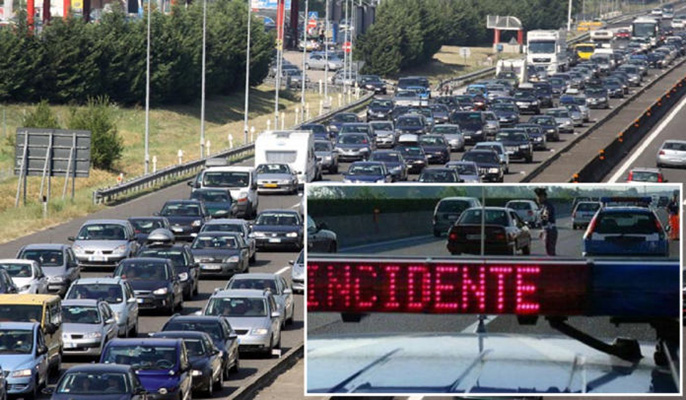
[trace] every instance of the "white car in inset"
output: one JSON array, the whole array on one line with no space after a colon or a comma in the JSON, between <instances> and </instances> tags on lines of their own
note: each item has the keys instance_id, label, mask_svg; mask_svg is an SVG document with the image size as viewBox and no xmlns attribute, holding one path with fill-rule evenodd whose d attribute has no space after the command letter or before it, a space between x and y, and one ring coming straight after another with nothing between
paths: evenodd
<instances>
[{"instance_id":1,"label":"white car in inset","mask_svg":"<svg viewBox=\"0 0 686 400\"><path fill-rule=\"evenodd\" d=\"M48 294L48 278L43 272L38 262L34 260L20 259L2 259L0 262L0 268L5 269L15 285L19 289L19 293L26 294Z\"/></svg>"}]
</instances>

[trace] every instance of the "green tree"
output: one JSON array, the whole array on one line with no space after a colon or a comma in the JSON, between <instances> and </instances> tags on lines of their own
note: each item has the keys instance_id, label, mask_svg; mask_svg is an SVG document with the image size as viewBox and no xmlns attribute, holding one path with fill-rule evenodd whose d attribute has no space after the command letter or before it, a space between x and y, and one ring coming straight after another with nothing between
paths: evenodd
<instances>
[{"instance_id":1,"label":"green tree","mask_svg":"<svg viewBox=\"0 0 686 400\"><path fill-rule=\"evenodd\" d=\"M77 109L72 109L68 125L69 129L91 131L91 160L94 167L99 169L112 170L115 162L121 158L123 147L122 139L118 134L114 113L115 105L110 102L109 98L105 97L89 98L86 107Z\"/></svg>"},{"instance_id":2,"label":"green tree","mask_svg":"<svg viewBox=\"0 0 686 400\"><path fill-rule=\"evenodd\" d=\"M58 120L46 100L42 100L34 110L25 114L22 119L22 127L29 128L59 129L61 128Z\"/></svg>"}]
</instances>

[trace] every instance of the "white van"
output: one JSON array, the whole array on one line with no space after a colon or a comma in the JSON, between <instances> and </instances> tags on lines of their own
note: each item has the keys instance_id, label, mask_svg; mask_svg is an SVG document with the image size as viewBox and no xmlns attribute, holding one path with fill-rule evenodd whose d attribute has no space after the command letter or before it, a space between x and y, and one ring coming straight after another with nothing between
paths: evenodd
<instances>
[{"instance_id":1,"label":"white van","mask_svg":"<svg viewBox=\"0 0 686 400\"><path fill-rule=\"evenodd\" d=\"M197 175L196 178L188 183L194 190L207 188L226 189L230 192L231 197L236 204L237 216L247 219L252 218L256 216L259 203L257 188L257 181L254 167L242 166L208 166L221 164L221 159L218 164L215 159L207 161L207 168Z\"/></svg>"},{"instance_id":2,"label":"white van","mask_svg":"<svg viewBox=\"0 0 686 400\"><path fill-rule=\"evenodd\" d=\"M296 173L299 185L316 180L319 176L317 163L314 148L314 137L311 131L265 131L258 136L255 142L255 166L262 164L275 163L288 164L292 171Z\"/></svg>"}]
</instances>

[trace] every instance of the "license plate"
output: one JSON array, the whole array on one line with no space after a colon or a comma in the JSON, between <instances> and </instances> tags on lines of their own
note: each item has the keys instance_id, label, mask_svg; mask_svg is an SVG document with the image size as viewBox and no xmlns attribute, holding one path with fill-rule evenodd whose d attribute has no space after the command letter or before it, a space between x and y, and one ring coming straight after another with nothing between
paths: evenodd
<instances>
[{"instance_id":1,"label":"license plate","mask_svg":"<svg viewBox=\"0 0 686 400\"><path fill-rule=\"evenodd\" d=\"M273 239L269 239L269 243L281 243L281 239L277 238L271 238Z\"/></svg>"},{"instance_id":2,"label":"license plate","mask_svg":"<svg viewBox=\"0 0 686 400\"><path fill-rule=\"evenodd\" d=\"M172 231L175 232L183 232L183 228L181 227L172 227Z\"/></svg>"},{"instance_id":3,"label":"license plate","mask_svg":"<svg viewBox=\"0 0 686 400\"><path fill-rule=\"evenodd\" d=\"M509 152L514 152L518 149L515 147L508 147L507 150Z\"/></svg>"},{"instance_id":4,"label":"license plate","mask_svg":"<svg viewBox=\"0 0 686 400\"><path fill-rule=\"evenodd\" d=\"M102 262L106 261L106 257L104 256L89 256L89 261L94 262Z\"/></svg>"},{"instance_id":5,"label":"license plate","mask_svg":"<svg viewBox=\"0 0 686 400\"><path fill-rule=\"evenodd\" d=\"M265 183L264 186L266 188L277 188L278 186L277 184L271 183Z\"/></svg>"},{"instance_id":6,"label":"license plate","mask_svg":"<svg viewBox=\"0 0 686 400\"><path fill-rule=\"evenodd\" d=\"M78 347L76 343L64 343L64 347L67 349L71 349L76 348Z\"/></svg>"},{"instance_id":7,"label":"license plate","mask_svg":"<svg viewBox=\"0 0 686 400\"><path fill-rule=\"evenodd\" d=\"M205 270L220 270L221 268L221 266L215 265L202 265L202 269Z\"/></svg>"},{"instance_id":8,"label":"license plate","mask_svg":"<svg viewBox=\"0 0 686 400\"><path fill-rule=\"evenodd\" d=\"M471 234L473 235L468 235L466 236L468 240L481 240L482 236L481 235L477 235Z\"/></svg>"}]
</instances>

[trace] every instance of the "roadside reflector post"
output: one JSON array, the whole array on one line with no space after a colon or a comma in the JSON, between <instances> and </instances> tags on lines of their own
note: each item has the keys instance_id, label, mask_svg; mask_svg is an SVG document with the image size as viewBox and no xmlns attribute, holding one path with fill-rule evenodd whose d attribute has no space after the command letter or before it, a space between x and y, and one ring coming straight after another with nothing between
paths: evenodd
<instances>
[{"instance_id":1,"label":"roadside reflector post","mask_svg":"<svg viewBox=\"0 0 686 400\"><path fill-rule=\"evenodd\" d=\"M152 161L152 168L153 174L156 173L157 167L157 157L155 156L153 156Z\"/></svg>"},{"instance_id":2,"label":"roadside reflector post","mask_svg":"<svg viewBox=\"0 0 686 400\"><path fill-rule=\"evenodd\" d=\"M43 215L43 219L46 219L48 215L48 204L47 197L45 196L42 197Z\"/></svg>"},{"instance_id":3,"label":"roadside reflector post","mask_svg":"<svg viewBox=\"0 0 686 400\"><path fill-rule=\"evenodd\" d=\"M206 141L206 156L210 157L209 156L211 153L211 143L209 139L207 140Z\"/></svg>"},{"instance_id":4,"label":"roadside reflector post","mask_svg":"<svg viewBox=\"0 0 686 400\"><path fill-rule=\"evenodd\" d=\"M266 130L269 131L271 130L271 120L268 119L266 125Z\"/></svg>"},{"instance_id":5,"label":"roadside reflector post","mask_svg":"<svg viewBox=\"0 0 686 400\"><path fill-rule=\"evenodd\" d=\"M323 113L323 102L324 101L320 100L319 107L319 115L322 115Z\"/></svg>"},{"instance_id":6,"label":"roadside reflector post","mask_svg":"<svg viewBox=\"0 0 686 400\"><path fill-rule=\"evenodd\" d=\"M323 92L323 82L321 79L318 81L319 87L319 95L321 96Z\"/></svg>"},{"instance_id":7,"label":"roadside reflector post","mask_svg":"<svg viewBox=\"0 0 686 400\"><path fill-rule=\"evenodd\" d=\"M281 130L284 130L285 128L285 112L281 112Z\"/></svg>"},{"instance_id":8,"label":"roadside reflector post","mask_svg":"<svg viewBox=\"0 0 686 400\"><path fill-rule=\"evenodd\" d=\"M182 164L183 162L183 152L180 148L177 153L178 161L179 164Z\"/></svg>"},{"instance_id":9,"label":"roadside reflector post","mask_svg":"<svg viewBox=\"0 0 686 400\"><path fill-rule=\"evenodd\" d=\"M338 106L341 107L342 105L342 93L338 93Z\"/></svg>"},{"instance_id":10,"label":"roadside reflector post","mask_svg":"<svg viewBox=\"0 0 686 400\"><path fill-rule=\"evenodd\" d=\"M255 130L254 126L253 127L252 126L250 130L251 136L251 142L254 142Z\"/></svg>"},{"instance_id":11,"label":"roadside reflector post","mask_svg":"<svg viewBox=\"0 0 686 400\"><path fill-rule=\"evenodd\" d=\"M233 147L233 136L230 132L228 135L229 148L232 149L233 149L234 145Z\"/></svg>"},{"instance_id":12,"label":"roadside reflector post","mask_svg":"<svg viewBox=\"0 0 686 400\"><path fill-rule=\"evenodd\" d=\"M297 125L298 124L299 110L297 107L294 112L295 112L295 118L294 125Z\"/></svg>"},{"instance_id":13,"label":"roadside reflector post","mask_svg":"<svg viewBox=\"0 0 686 400\"><path fill-rule=\"evenodd\" d=\"M599 159L601 160L605 160L605 152L604 150L600 150L599 153Z\"/></svg>"}]
</instances>

